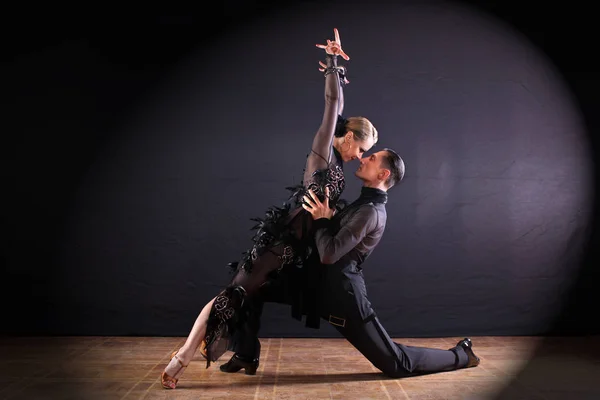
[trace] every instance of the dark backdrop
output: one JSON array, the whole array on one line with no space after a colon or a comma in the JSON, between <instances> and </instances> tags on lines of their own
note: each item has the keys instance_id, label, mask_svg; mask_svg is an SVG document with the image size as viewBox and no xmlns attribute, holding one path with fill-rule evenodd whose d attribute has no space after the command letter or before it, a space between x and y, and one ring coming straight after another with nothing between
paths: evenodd
<instances>
[{"instance_id":1,"label":"dark backdrop","mask_svg":"<svg viewBox=\"0 0 600 400\"><path fill-rule=\"evenodd\" d=\"M597 132L593 98L597 85L583 11L548 5L532 12L487 4L478 11L467 3L319 4L280 6L218 2L216 11L166 17L148 10L135 14L99 12L77 18L15 15L6 29L2 68L4 106L2 158L5 191L2 197L2 237L4 333L75 335L186 335L202 306L228 282L227 265L250 246L252 219L286 198L285 186L300 182L304 161L323 109L323 78L316 68L324 53L313 45L332 37L334 26L340 30L343 47L350 56L345 115L363 115L371 119L381 134L377 148L392 147L403 156L407 169L404 183L390 191L386 236L364 266L371 301L391 336L504 335L598 332L598 322L584 308L597 300L592 256L597 236L592 236L594 193L593 132ZM263 320L262 336L338 336L333 329L310 330L291 318L285 306L268 305ZM352 174L358 163L346 164L349 200L357 196L360 186ZM562 30L552 23L558 15L573 28Z\"/></svg>"}]
</instances>

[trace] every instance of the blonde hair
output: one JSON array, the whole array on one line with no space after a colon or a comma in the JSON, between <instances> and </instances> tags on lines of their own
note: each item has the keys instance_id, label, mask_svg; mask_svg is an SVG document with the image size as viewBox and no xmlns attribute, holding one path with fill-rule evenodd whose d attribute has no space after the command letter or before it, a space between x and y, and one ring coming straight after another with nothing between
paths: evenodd
<instances>
[{"instance_id":1,"label":"blonde hair","mask_svg":"<svg viewBox=\"0 0 600 400\"><path fill-rule=\"evenodd\" d=\"M349 131L352 131L356 140L360 141L364 141L371 137L373 138L373 144L377 143L378 139L378 131L368 119L364 117L359 116L355 117L351 117L347 118L344 126L344 130L339 132L339 136L343 136L345 134Z\"/></svg>"}]
</instances>

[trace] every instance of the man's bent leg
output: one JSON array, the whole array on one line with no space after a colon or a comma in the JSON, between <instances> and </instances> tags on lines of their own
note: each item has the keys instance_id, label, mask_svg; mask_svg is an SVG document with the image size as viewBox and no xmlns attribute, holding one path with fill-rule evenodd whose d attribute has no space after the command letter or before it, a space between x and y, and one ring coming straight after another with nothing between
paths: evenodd
<instances>
[{"instance_id":1,"label":"man's bent leg","mask_svg":"<svg viewBox=\"0 0 600 400\"><path fill-rule=\"evenodd\" d=\"M264 302L260 299L255 297L247 299L242 309L241 315L241 319L237 325L238 327L233 336L228 350L232 351L235 353L228 362L220 366L220 371L232 373L237 372L244 368L244 372L248 375L254 375L259 365L259 361L261 346L258 336L258 332L260 328L260 320L262 313Z\"/></svg>"},{"instance_id":2,"label":"man's bent leg","mask_svg":"<svg viewBox=\"0 0 600 400\"><path fill-rule=\"evenodd\" d=\"M226 372L238 372L241 368L245 368L245 374L254 374L258 367L261 349L261 345L258 336L261 324L261 320L264 304L266 302L281 303L285 304L285 286L278 281L266 285L260 292L254 296L247 298L243 308L242 318L237 325L238 327L233 336L229 350L235 353L229 361L220 367L221 371Z\"/></svg>"},{"instance_id":3,"label":"man's bent leg","mask_svg":"<svg viewBox=\"0 0 600 400\"><path fill-rule=\"evenodd\" d=\"M264 302L257 298L248 298L242 310L242 320L238 323L238 328L233 336L229 350L234 352L243 359L249 361L260 358L261 345L258 336L263 308Z\"/></svg>"}]
</instances>

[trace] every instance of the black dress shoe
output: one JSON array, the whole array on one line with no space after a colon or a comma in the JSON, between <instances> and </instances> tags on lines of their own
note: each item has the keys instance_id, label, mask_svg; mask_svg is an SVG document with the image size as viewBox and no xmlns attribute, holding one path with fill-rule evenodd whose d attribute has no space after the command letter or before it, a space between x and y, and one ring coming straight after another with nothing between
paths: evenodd
<instances>
[{"instance_id":1,"label":"black dress shoe","mask_svg":"<svg viewBox=\"0 0 600 400\"><path fill-rule=\"evenodd\" d=\"M243 367L245 370L245 375L255 375L257 369L259 365L259 359L255 359L252 361L246 361L242 359L235 353L228 362L220 366L220 370L224 372L230 373L234 373L240 371Z\"/></svg>"},{"instance_id":2,"label":"black dress shoe","mask_svg":"<svg viewBox=\"0 0 600 400\"><path fill-rule=\"evenodd\" d=\"M462 347L466 353L468 357L468 362L465 368L475 367L475 366L479 365L480 361L480 360L474 353L472 349L472 343L470 339L469 338L465 338L457 343L456 347Z\"/></svg>"}]
</instances>

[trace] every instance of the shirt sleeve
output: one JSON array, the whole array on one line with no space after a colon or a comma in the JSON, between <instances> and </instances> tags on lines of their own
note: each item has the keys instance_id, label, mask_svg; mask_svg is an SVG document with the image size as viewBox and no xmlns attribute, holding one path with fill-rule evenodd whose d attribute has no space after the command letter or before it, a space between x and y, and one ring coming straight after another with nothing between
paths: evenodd
<instances>
[{"instance_id":1,"label":"shirt sleeve","mask_svg":"<svg viewBox=\"0 0 600 400\"><path fill-rule=\"evenodd\" d=\"M333 264L349 252L359 243L373 230L377 220L377 215L375 209L369 205L362 205L349 219L340 229L337 233L333 233L330 228L331 224L331 220L326 218L321 218L314 221L316 247L317 247L320 258L322 264Z\"/></svg>"}]
</instances>

